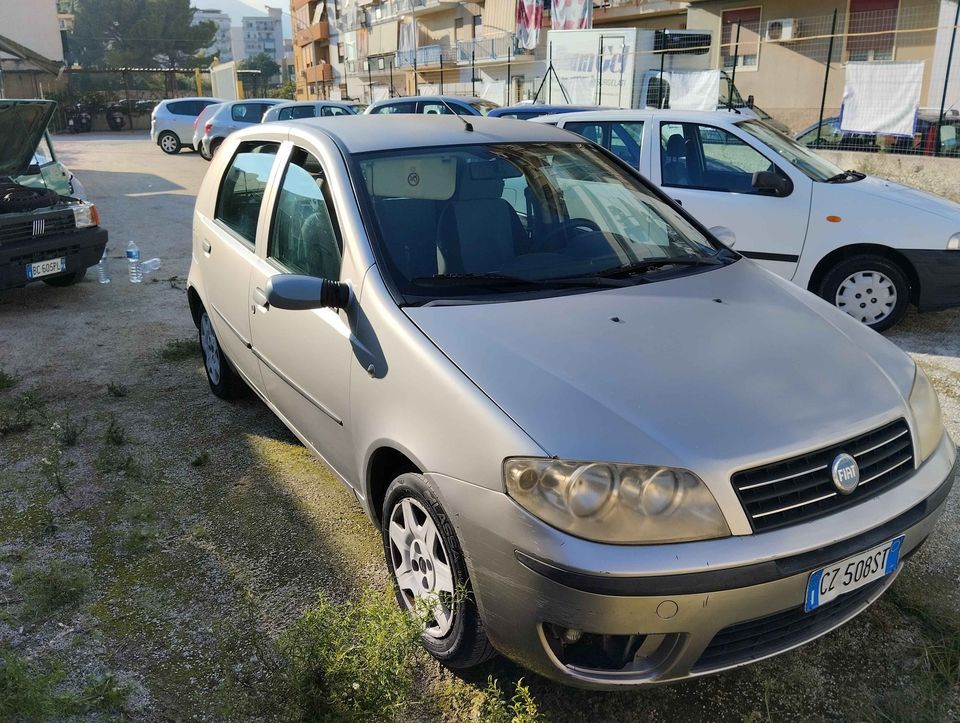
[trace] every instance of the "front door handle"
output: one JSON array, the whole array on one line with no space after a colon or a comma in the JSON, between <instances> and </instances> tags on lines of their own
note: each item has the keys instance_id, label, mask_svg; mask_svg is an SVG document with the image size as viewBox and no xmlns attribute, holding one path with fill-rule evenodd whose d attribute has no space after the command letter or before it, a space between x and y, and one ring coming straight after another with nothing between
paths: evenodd
<instances>
[{"instance_id":1,"label":"front door handle","mask_svg":"<svg viewBox=\"0 0 960 723\"><path fill-rule=\"evenodd\" d=\"M676 204L682 207L683 205L683 201L677 198L672 199L674 200Z\"/></svg>"},{"instance_id":2,"label":"front door handle","mask_svg":"<svg viewBox=\"0 0 960 723\"><path fill-rule=\"evenodd\" d=\"M209 254L212 252L212 246L208 240L204 239L201 244L204 253Z\"/></svg>"},{"instance_id":3,"label":"front door handle","mask_svg":"<svg viewBox=\"0 0 960 723\"><path fill-rule=\"evenodd\" d=\"M253 307L252 309L253 313L259 312L264 313L268 311L269 305L265 292L260 287L255 287L252 294L253 302Z\"/></svg>"}]
</instances>

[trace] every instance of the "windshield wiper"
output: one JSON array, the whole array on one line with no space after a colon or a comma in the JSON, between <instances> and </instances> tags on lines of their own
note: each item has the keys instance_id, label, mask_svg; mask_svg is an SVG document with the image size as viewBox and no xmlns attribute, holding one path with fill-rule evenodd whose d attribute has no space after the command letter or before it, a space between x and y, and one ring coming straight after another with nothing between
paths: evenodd
<instances>
[{"instance_id":1,"label":"windshield wiper","mask_svg":"<svg viewBox=\"0 0 960 723\"><path fill-rule=\"evenodd\" d=\"M852 178L856 180L861 180L867 176L860 172L853 170L846 170L825 180L826 183L832 183L845 182L848 178Z\"/></svg>"},{"instance_id":2,"label":"windshield wiper","mask_svg":"<svg viewBox=\"0 0 960 723\"><path fill-rule=\"evenodd\" d=\"M421 285L454 286L462 285L500 287L512 287L523 286L537 288L545 288L571 286L621 286L626 284L617 283L610 279L599 278L594 275L584 276L537 279L494 273L477 273L451 272L412 279L413 282Z\"/></svg>"},{"instance_id":3,"label":"windshield wiper","mask_svg":"<svg viewBox=\"0 0 960 723\"><path fill-rule=\"evenodd\" d=\"M597 272L597 276L614 276L637 274L668 266L719 266L724 265L722 261L710 258L689 257L670 257L646 259L621 266L613 267Z\"/></svg>"}]
</instances>

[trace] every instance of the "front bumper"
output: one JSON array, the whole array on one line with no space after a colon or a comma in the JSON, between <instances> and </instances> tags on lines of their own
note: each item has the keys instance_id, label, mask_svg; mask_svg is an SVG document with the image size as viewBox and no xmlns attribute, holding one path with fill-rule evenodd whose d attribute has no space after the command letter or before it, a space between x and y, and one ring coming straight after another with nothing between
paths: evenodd
<instances>
[{"instance_id":1,"label":"front bumper","mask_svg":"<svg viewBox=\"0 0 960 723\"><path fill-rule=\"evenodd\" d=\"M902 484L855 507L806 523L769 532L694 543L632 547L597 544L564 535L529 515L503 493L432 475L456 524L467 559L477 603L491 641L503 654L546 676L581 688L612 689L680 680L736 667L790 650L828 632L860 613L882 594L901 570L845 595L808 614L802 611L810 572L903 534L902 561L916 551L933 529L953 482L957 451L946 434L936 453ZM566 655L562 636L566 630L582 631L585 639L609 641L614 648L630 640L636 654L624 668L591 663L590 657ZM820 541L811 545L811 533Z\"/></svg>"},{"instance_id":2,"label":"front bumper","mask_svg":"<svg viewBox=\"0 0 960 723\"><path fill-rule=\"evenodd\" d=\"M39 237L0 246L0 289L14 288L25 285L31 281L26 275L26 268L28 264L65 256L65 273L75 272L97 264L102 256L108 237L107 230L100 227L94 227L61 234Z\"/></svg>"},{"instance_id":3,"label":"front bumper","mask_svg":"<svg viewBox=\"0 0 960 723\"><path fill-rule=\"evenodd\" d=\"M917 306L920 311L933 311L960 306L960 251L934 250L899 250L916 269L920 287L917 299Z\"/></svg>"}]
</instances>

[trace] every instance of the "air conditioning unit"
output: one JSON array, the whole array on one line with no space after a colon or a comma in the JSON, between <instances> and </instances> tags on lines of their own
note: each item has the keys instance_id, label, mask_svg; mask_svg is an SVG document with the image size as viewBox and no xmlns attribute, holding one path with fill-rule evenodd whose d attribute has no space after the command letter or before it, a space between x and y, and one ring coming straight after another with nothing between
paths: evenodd
<instances>
[{"instance_id":1,"label":"air conditioning unit","mask_svg":"<svg viewBox=\"0 0 960 723\"><path fill-rule=\"evenodd\" d=\"M776 42L792 40L797 36L798 26L798 20L791 18L780 18L766 21L764 40Z\"/></svg>"}]
</instances>

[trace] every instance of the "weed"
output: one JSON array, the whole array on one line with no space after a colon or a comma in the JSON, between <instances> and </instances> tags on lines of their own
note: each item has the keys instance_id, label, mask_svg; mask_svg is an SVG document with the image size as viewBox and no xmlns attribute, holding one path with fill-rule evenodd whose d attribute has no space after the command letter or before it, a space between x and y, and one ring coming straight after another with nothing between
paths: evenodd
<instances>
[{"instance_id":1,"label":"weed","mask_svg":"<svg viewBox=\"0 0 960 723\"><path fill-rule=\"evenodd\" d=\"M14 571L12 581L24 595L26 614L34 619L46 616L61 608L68 606L78 601L83 595L90 581L88 573L62 561L54 560L48 567L31 569L21 566Z\"/></svg>"},{"instance_id":2,"label":"weed","mask_svg":"<svg viewBox=\"0 0 960 723\"><path fill-rule=\"evenodd\" d=\"M107 444L115 446L122 446L126 444L128 440L128 436L125 430L114 415L110 415L104 436L104 440Z\"/></svg>"},{"instance_id":3,"label":"weed","mask_svg":"<svg viewBox=\"0 0 960 723\"><path fill-rule=\"evenodd\" d=\"M32 389L23 393L13 400L0 407L0 435L11 434L27 431L43 418L45 403L37 389Z\"/></svg>"},{"instance_id":4,"label":"weed","mask_svg":"<svg viewBox=\"0 0 960 723\"><path fill-rule=\"evenodd\" d=\"M88 422L87 418L82 418L79 422L74 420L69 414L59 424L59 440L62 445L68 447L72 447L76 445L80 437L86 429Z\"/></svg>"},{"instance_id":5,"label":"weed","mask_svg":"<svg viewBox=\"0 0 960 723\"><path fill-rule=\"evenodd\" d=\"M80 702L85 709L117 713L122 712L127 699L130 693L130 685L126 683L119 683L113 673L96 676L89 678L80 696Z\"/></svg>"},{"instance_id":6,"label":"weed","mask_svg":"<svg viewBox=\"0 0 960 723\"><path fill-rule=\"evenodd\" d=\"M193 338L180 339L168 341L160 351L160 356L164 361L173 362L178 362L195 359L199 358L201 352L199 342Z\"/></svg>"},{"instance_id":7,"label":"weed","mask_svg":"<svg viewBox=\"0 0 960 723\"><path fill-rule=\"evenodd\" d=\"M94 463L96 470L102 474L106 474L119 472L129 479L138 479L142 477L143 473L141 465L130 455L121 454L116 450L111 447L104 447L98 455Z\"/></svg>"},{"instance_id":8,"label":"weed","mask_svg":"<svg viewBox=\"0 0 960 723\"><path fill-rule=\"evenodd\" d=\"M190 463L192 467L198 468L206 465L209 461L210 457L208 451L203 451L193 459Z\"/></svg>"},{"instance_id":9,"label":"weed","mask_svg":"<svg viewBox=\"0 0 960 723\"><path fill-rule=\"evenodd\" d=\"M66 489L67 475L67 471L76 464L72 461L65 461L62 447L55 443L48 450L46 454L40 461L40 469L41 473L48 483L53 486L56 491L69 499Z\"/></svg>"},{"instance_id":10,"label":"weed","mask_svg":"<svg viewBox=\"0 0 960 723\"><path fill-rule=\"evenodd\" d=\"M516 682L514 693L509 700L505 700L503 692L498 681L489 676L481 701L478 719L482 723L536 723L544 719L528 688L521 679Z\"/></svg>"},{"instance_id":11,"label":"weed","mask_svg":"<svg viewBox=\"0 0 960 723\"><path fill-rule=\"evenodd\" d=\"M0 390L4 390L9 389L17 385L20 381L20 377L7 372L0 366Z\"/></svg>"},{"instance_id":12,"label":"weed","mask_svg":"<svg viewBox=\"0 0 960 723\"><path fill-rule=\"evenodd\" d=\"M360 600L335 604L320 594L317 606L305 613L282 638L280 646L288 664L286 673L289 697L299 708L299 715L308 719L365 720L390 720L402 718L409 706L414 671L423 661L424 652L419 642L421 626L414 618L398 607L392 591L366 591Z\"/></svg>"},{"instance_id":13,"label":"weed","mask_svg":"<svg viewBox=\"0 0 960 723\"><path fill-rule=\"evenodd\" d=\"M109 382L107 386L107 391L110 396L116 398L121 398L126 396L129 391L127 386L118 382Z\"/></svg>"}]
</instances>

